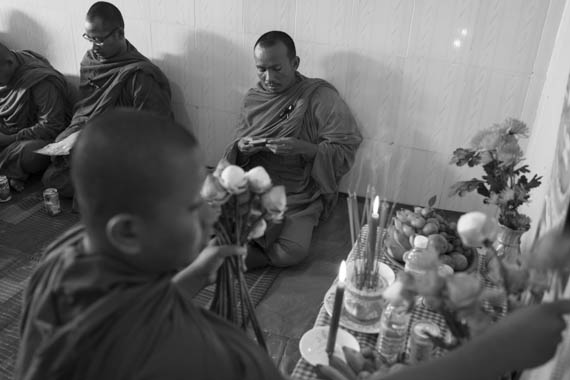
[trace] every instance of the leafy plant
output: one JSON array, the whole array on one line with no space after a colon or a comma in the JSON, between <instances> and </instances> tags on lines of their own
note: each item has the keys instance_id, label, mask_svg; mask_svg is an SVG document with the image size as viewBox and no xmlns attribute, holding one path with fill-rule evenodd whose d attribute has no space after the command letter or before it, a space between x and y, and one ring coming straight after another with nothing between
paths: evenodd
<instances>
[{"instance_id":1,"label":"leafy plant","mask_svg":"<svg viewBox=\"0 0 570 380\"><path fill-rule=\"evenodd\" d=\"M500 124L495 124L491 127L477 133L470 142L471 148L459 148L454 151L450 163L459 166L466 166L473 167L481 165L485 173L481 178L473 178L469 180L456 182L450 189L450 195L462 196L466 193L475 191L484 197L483 203L496 205L499 209L499 222L509 228L516 230L528 230L530 226L530 218L518 211L519 207L530 200L530 190L539 186L542 178L537 175L530 177L528 165L521 165L524 157L518 141L520 137L528 137L528 126L517 119L509 118Z\"/></svg>"}]
</instances>

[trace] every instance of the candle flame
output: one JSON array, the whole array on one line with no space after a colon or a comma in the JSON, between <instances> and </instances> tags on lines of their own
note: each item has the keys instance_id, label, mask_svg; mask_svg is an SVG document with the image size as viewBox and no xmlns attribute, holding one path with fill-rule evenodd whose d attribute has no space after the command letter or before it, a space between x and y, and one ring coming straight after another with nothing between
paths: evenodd
<instances>
[{"instance_id":1,"label":"candle flame","mask_svg":"<svg viewBox=\"0 0 570 380\"><path fill-rule=\"evenodd\" d=\"M376 196L373 202L372 214L376 216L378 215L379 206L380 204L380 200L379 196Z\"/></svg>"},{"instance_id":2,"label":"candle flame","mask_svg":"<svg viewBox=\"0 0 570 380\"><path fill-rule=\"evenodd\" d=\"M345 260L343 260L340 265L339 274L338 276L339 282L344 282L346 278L346 264Z\"/></svg>"}]
</instances>

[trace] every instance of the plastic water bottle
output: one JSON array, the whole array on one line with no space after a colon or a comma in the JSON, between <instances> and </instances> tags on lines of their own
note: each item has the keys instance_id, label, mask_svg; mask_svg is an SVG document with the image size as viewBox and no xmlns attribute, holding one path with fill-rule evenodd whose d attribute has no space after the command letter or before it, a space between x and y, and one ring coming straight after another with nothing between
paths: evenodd
<instances>
[{"instance_id":1,"label":"plastic water bottle","mask_svg":"<svg viewBox=\"0 0 570 380\"><path fill-rule=\"evenodd\" d=\"M428 248L428 240L425 236L417 235L414 239L414 245L413 249L405 253L403 258L405 262L404 270L412 274L418 283L419 288L427 285L426 281L427 281L426 275L432 271L434 272L438 270L439 262L437 253Z\"/></svg>"},{"instance_id":2,"label":"plastic water bottle","mask_svg":"<svg viewBox=\"0 0 570 380\"><path fill-rule=\"evenodd\" d=\"M407 332L410 319L410 314L408 310L408 303L404 301L394 303L388 303L381 317L381 328L376 346L376 348L384 359L390 364L397 362L401 353L404 351L407 337Z\"/></svg>"}]
</instances>

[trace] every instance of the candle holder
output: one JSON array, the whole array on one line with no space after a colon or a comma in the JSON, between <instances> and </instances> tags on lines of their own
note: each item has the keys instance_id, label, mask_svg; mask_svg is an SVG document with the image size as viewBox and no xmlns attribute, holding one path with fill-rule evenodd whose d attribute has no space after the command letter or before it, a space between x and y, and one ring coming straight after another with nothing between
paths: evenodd
<instances>
[{"instance_id":1,"label":"candle holder","mask_svg":"<svg viewBox=\"0 0 570 380\"><path fill-rule=\"evenodd\" d=\"M347 258L347 276L344 303L344 308L349 315L357 320L368 323L379 319L385 304L382 294L385 289L395 281L395 273L389 266L381 262L377 256L371 264L370 264L366 239L360 239Z\"/></svg>"}]
</instances>

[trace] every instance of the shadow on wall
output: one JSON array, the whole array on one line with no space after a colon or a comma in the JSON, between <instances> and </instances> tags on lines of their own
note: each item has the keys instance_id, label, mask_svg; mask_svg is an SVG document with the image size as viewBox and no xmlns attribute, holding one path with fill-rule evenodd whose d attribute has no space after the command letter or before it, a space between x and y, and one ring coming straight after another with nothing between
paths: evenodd
<instances>
[{"instance_id":1,"label":"shadow on wall","mask_svg":"<svg viewBox=\"0 0 570 380\"><path fill-rule=\"evenodd\" d=\"M198 30L196 34L192 33L183 40L184 45L179 55L166 54L160 57L157 63L169 77L172 87L175 107L185 108L175 113L178 121L191 126L206 155L206 163L213 165L218 161L233 138L240 108L245 92L256 84L250 80L254 75L255 69L251 55L247 54L242 41L223 35L208 31Z\"/></svg>"},{"instance_id":2,"label":"shadow on wall","mask_svg":"<svg viewBox=\"0 0 570 380\"><path fill-rule=\"evenodd\" d=\"M5 31L2 35L2 40L10 49L17 50L32 50L45 56L44 47L48 45L46 38L47 34L37 22L21 11L15 10L8 13L8 24Z\"/></svg>"},{"instance_id":3,"label":"shadow on wall","mask_svg":"<svg viewBox=\"0 0 570 380\"><path fill-rule=\"evenodd\" d=\"M374 186L377 192L388 199L408 203L425 203L432 195L438 195L438 203L441 198L443 181L448 163L442 156L423 147L429 146L431 132L422 129L420 121L409 117L408 110L402 108L404 104L412 104L419 108L413 115L422 115L421 108L433 106L434 99L427 92L415 91L413 83L406 83L402 65L392 59L381 61L368 56L343 51L335 53L325 58L325 71L335 71L335 65L346 64L346 93L342 94L353 112L364 138L352 170L345 177L341 186L342 191L355 191L361 195L365 195L368 184Z\"/></svg>"},{"instance_id":4,"label":"shadow on wall","mask_svg":"<svg viewBox=\"0 0 570 380\"><path fill-rule=\"evenodd\" d=\"M0 41L13 50L30 50L47 57L47 52L43 50L48 46L47 34L37 22L26 14L20 11L15 10L8 13L8 24L6 30L0 34ZM73 104L77 100L78 96L79 75L65 75L67 81L70 87ZM60 70L56 66L55 70Z\"/></svg>"}]
</instances>

